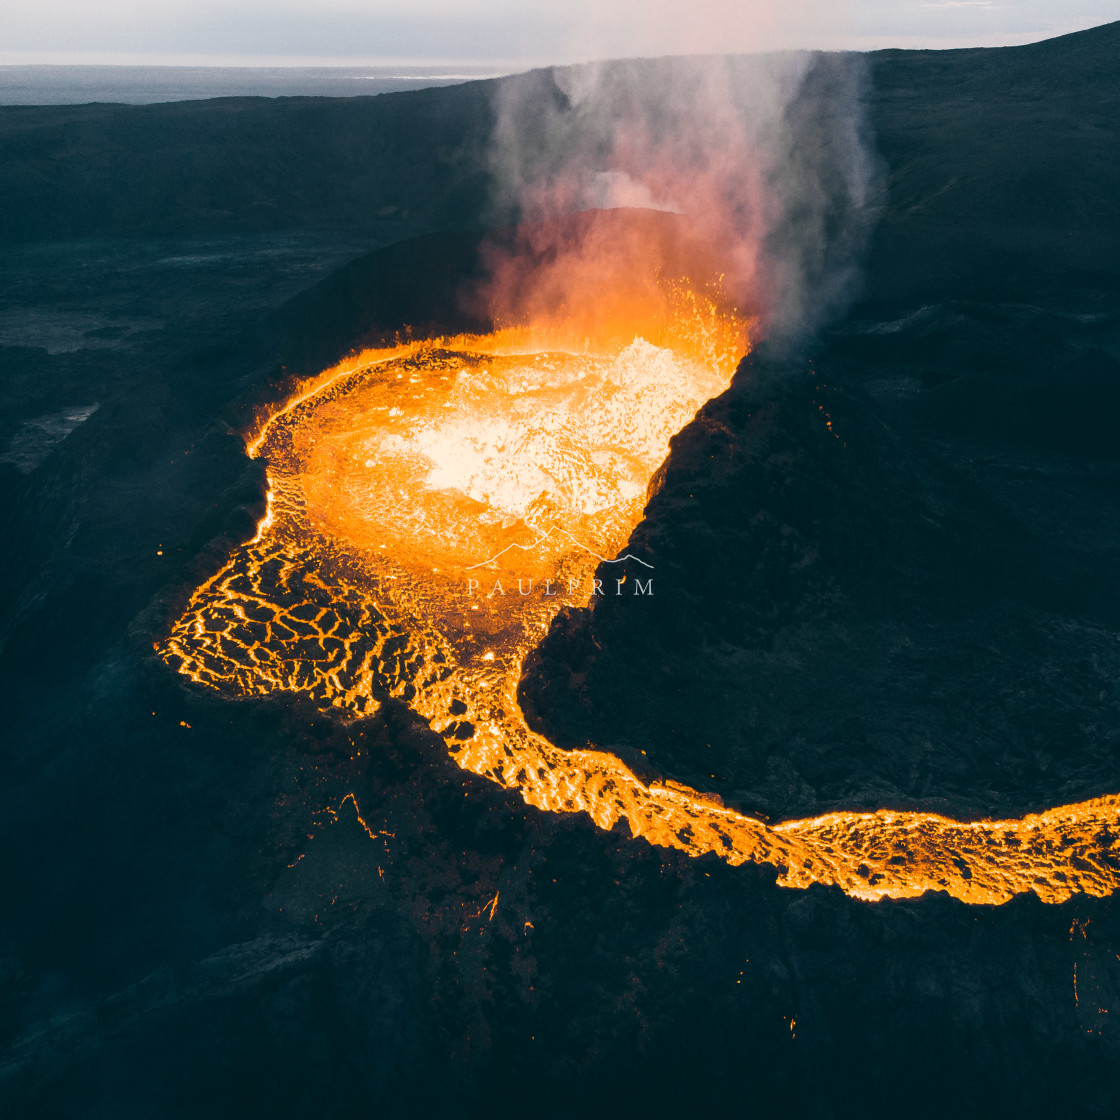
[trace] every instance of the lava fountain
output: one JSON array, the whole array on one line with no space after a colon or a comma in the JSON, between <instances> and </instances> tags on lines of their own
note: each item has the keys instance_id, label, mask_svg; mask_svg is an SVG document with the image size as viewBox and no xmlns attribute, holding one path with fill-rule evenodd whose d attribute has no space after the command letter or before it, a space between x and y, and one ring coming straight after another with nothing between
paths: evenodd
<instances>
[{"instance_id":1,"label":"lava fountain","mask_svg":"<svg viewBox=\"0 0 1120 1120\"><path fill-rule=\"evenodd\" d=\"M406 702L440 734L458 765L516 791L531 805L553 812L586 812L603 829L625 818L635 836L697 856L711 851L734 865L750 861L777 866L781 885L833 884L861 899L901 898L941 889L968 903L999 903L1029 889L1053 903L1079 892L1105 896L1120 884L1120 863L1110 851L1120 798L1108 797L1015 820L966 822L915 812L838 813L772 825L724 806L719 798L669 781L643 781L615 755L595 749L565 751L528 727L516 697L522 663L562 606L586 607L602 594L651 595L656 585L654 558L625 553L627 539L642 515L647 486L668 451L668 442L706 400L724 390L747 343L748 321L711 287L624 271L594 299L567 303L540 282L522 325L481 337L459 337L364 353L319 377L263 422L248 451L268 464L269 504L256 536L196 591L160 651L165 661L197 682L239 697L293 691L354 720L371 715L390 696Z\"/></svg>"}]
</instances>

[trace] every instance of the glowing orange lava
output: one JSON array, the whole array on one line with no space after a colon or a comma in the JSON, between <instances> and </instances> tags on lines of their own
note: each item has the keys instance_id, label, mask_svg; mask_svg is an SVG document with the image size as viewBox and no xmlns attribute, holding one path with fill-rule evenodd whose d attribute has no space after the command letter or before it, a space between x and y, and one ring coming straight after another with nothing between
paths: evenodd
<instances>
[{"instance_id":1,"label":"glowing orange lava","mask_svg":"<svg viewBox=\"0 0 1120 1120\"><path fill-rule=\"evenodd\" d=\"M163 659L194 680L236 696L297 691L352 718L369 715L389 696L404 699L443 736L457 764L519 792L527 803L552 812L584 811L603 829L625 818L635 836L694 855L713 852L734 865L750 861L776 866L785 887L832 884L861 899L900 898L941 889L968 903L1001 903L1026 890L1057 903L1078 892L1105 896L1120 884L1120 862L1111 850L1120 797L1107 797L1014 820L966 822L916 812L836 813L772 826L723 806L718 798L672 782L644 782L609 752L562 750L527 727L515 696L524 656L541 639L561 605L587 606L600 558L616 558L642 514L647 484L667 453L669 437L727 383L745 343L744 322L709 299L681 289L671 314L650 323L644 337L577 348L557 325L366 354L324 374L264 423L248 449L269 463L269 508L257 534L196 592L162 648ZM648 595L657 576L648 557L620 559L618 589Z\"/></svg>"}]
</instances>

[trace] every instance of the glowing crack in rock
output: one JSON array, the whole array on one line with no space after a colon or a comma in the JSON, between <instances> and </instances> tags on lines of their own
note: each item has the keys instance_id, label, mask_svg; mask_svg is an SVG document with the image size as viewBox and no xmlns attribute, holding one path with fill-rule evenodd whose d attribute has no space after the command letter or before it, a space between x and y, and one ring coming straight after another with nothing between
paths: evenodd
<instances>
[{"instance_id":1,"label":"glowing crack in rock","mask_svg":"<svg viewBox=\"0 0 1120 1120\"><path fill-rule=\"evenodd\" d=\"M458 765L519 792L527 803L549 811L587 813L604 829L625 818L635 836L694 855L713 852L733 865L751 861L777 866L784 887L832 884L861 899L901 898L939 889L970 903L1001 903L1026 890L1057 903L1079 892L1105 896L1120 884L1120 860L1113 852L1120 798L1110 796L1013 820L962 822L923 812L843 812L771 825L723 806L719 799L673 782L644 782L609 752L561 749L528 727L515 697L523 658L541 639L561 605L587 605L598 561L618 555L641 516L647 483L666 455L669 439L731 378L734 344L705 352L638 341L612 353L510 352L509 339L493 336L369 355L324 375L266 422L249 450L268 461L270 506L257 534L196 592L162 648L163 659L197 682L243 697L288 689L355 718L375 712L386 696L403 699L441 733Z\"/></svg>"}]
</instances>

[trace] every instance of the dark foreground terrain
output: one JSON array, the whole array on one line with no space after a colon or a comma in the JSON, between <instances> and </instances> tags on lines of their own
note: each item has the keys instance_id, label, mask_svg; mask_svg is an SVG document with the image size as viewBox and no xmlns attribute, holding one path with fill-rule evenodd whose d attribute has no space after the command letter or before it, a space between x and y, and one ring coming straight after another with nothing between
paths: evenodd
<instances>
[{"instance_id":1,"label":"dark foreground terrain","mask_svg":"<svg viewBox=\"0 0 1120 1120\"><path fill-rule=\"evenodd\" d=\"M968 907L936 893L909 902L862 903L831 889L780 890L770 870L689 859L574 818L545 815L450 763L439 739L402 705L348 727L290 698L232 702L180 683L151 654L162 621L253 527L262 510L262 475L239 436L254 406L378 332L458 326L450 293L478 267L475 231L493 219L481 152L490 123L486 84L374 99L210 102L159 107L1 110L0 466L5 534L0 585L4 922L0 937L0 1100L9 1116L475 1115L780 1111L787 1115L1104 1115L1120 1111L1120 900ZM1120 395L1120 24L1032 48L870 56L869 111L889 180L886 203L867 255L863 301L796 353L761 346L675 443L633 542L658 557L658 594L641 618L610 608L559 618L521 685L527 707L556 740L644 749L658 770L776 819L839 807L926 807L958 815L1015 814L1120 790L1120 445L1114 431ZM547 73L524 80L551 97Z\"/></svg>"}]
</instances>

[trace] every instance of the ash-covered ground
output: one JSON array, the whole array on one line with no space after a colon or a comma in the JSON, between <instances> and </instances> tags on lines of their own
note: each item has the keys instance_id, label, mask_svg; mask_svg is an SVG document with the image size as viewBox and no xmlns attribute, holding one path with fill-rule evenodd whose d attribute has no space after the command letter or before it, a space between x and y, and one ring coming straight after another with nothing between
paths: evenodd
<instances>
[{"instance_id":1,"label":"ash-covered ground","mask_svg":"<svg viewBox=\"0 0 1120 1120\"><path fill-rule=\"evenodd\" d=\"M480 270L475 232L490 218L475 150L489 123L479 85L376 99L220 102L168 107L0 110L3 286L0 297L0 467L6 532L1 565L5 918L0 943L0 1098L10 1116L568 1113L574 1108L658 1115L725 1107L796 1114L1116 1114L1120 1029L1120 900L1082 898L1050 907L1027 894L1002 907L969 907L942 896L867 904L823 888L780 890L773 871L691 859L573 817L544 814L450 762L443 743L401 704L347 724L292 698L231 701L173 676L152 651L194 587L250 535L263 511L263 473L240 438L254 407L378 333L485 325L451 314L455 286ZM657 593L640 615L621 601L559 619L521 682L527 709L557 742L593 742L773 819L839 808L923 807L954 815L1012 815L1120 790L1120 604L1114 578L1120 551L1120 270L1117 25L1030 48L870 56L869 110L889 192L866 260L862 301L797 351L761 347L676 441L633 541L657 557ZM550 98L548 74L520 79Z\"/></svg>"}]
</instances>

